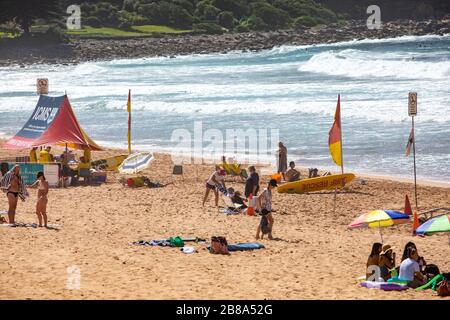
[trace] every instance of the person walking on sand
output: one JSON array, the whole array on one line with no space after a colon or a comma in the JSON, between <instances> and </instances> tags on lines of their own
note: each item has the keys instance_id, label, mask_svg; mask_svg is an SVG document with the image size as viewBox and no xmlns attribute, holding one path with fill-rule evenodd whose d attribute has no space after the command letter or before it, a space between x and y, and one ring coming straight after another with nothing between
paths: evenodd
<instances>
[{"instance_id":1,"label":"person walking on sand","mask_svg":"<svg viewBox=\"0 0 450 320\"><path fill-rule=\"evenodd\" d=\"M9 206L8 213L9 224L15 225L15 217L19 196L22 201L25 201L25 199L28 195L25 184L20 174L20 165L16 165L2 177L0 181L0 187L6 194L8 201Z\"/></svg>"},{"instance_id":2,"label":"person walking on sand","mask_svg":"<svg viewBox=\"0 0 450 320\"><path fill-rule=\"evenodd\" d=\"M261 213L262 217L257 229L256 239L260 239L260 232L263 231L263 234L267 233L270 240L274 239L273 238L272 233L273 228L274 220L272 213L273 209L272 208L272 190L277 186L277 182L275 179L271 179L268 184L267 189L266 187L258 198L258 208L261 208ZM266 228L266 231L263 229Z\"/></svg>"},{"instance_id":3,"label":"person walking on sand","mask_svg":"<svg viewBox=\"0 0 450 320\"><path fill-rule=\"evenodd\" d=\"M49 185L47 181L43 172L38 172L37 176L37 180L30 186L31 188L38 187L38 193L36 207L36 214L38 218L39 223L39 227L42 227L42 222L44 222L44 227L48 228L47 227L48 218L47 217L47 207L48 199L47 197L49 189Z\"/></svg>"},{"instance_id":4,"label":"person walking on sand","mask_svg":"<svg viewBox=\"0 0 450 320\"><path fill-rule=\"evenodd\" d=\"M202 206L205 206L205 203L208 197L210 191L213 190L213 191L215 195L215 205L218 206L219 196L217 188L217 186L223 186L224 189L226 189L224 178L226 174L225 171L220 166L216 165L215 170L207 181L205 186L206 188Z\"/></svg>"},{"instance_id":5,"label":"person walking on sand","mask_svg":"<svg viewBox=\"0 0 450 320\"><path fill-rule=\"evenodd\" d=\"M278 155L279 159L278 164L278 170L277 172L282 174L283 180L286 181L285 172L286 174L287 168L287 149L282 142L279 142L279 146Z\"/></svg>"}]
</instances>

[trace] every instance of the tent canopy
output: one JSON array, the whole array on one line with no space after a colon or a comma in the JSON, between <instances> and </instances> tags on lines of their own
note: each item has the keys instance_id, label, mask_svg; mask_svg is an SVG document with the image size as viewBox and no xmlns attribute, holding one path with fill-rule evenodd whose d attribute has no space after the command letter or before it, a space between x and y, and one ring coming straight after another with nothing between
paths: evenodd
<instances>
[{"instance_id":1,"label":"tent canopy","mask_svg":"<svg viewBox=\"0 0 450 320\"><path fill-rule=\"evenodd\" d=\"M44 145L61 145L76 149L85 150L101 151L104 150L92 140L80 126L69 102L67 95L56 97L52 97L40 95L37 105L31 116L22 129L13 137L6 142L4 146L5 149L27 149Z\"/></svg>"}]
</instances>

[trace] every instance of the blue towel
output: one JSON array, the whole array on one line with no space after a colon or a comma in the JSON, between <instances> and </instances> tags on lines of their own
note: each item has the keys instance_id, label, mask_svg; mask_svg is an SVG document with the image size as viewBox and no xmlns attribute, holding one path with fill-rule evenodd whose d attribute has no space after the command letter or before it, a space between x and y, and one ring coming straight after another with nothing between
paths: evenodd
<instances>
[{"instance_id":1,"label":"blue towel","mask_svg":"<svg viewBox=\"0 0 450 320\"><path fill-rule=\"evenodd\" d=\"M263 244L258 243L254 242L250 242L246 243L242 243L232 244L228 245L228 250L231 251L242 251L260 249L265 248Z\"/></svg>"}]
</instances>

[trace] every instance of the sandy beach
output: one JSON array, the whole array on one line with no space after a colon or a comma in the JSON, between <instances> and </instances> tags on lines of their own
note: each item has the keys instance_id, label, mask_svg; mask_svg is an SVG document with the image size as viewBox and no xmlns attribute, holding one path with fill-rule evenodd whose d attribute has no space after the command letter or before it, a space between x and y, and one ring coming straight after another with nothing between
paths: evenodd
<instances>
[{"instance_id":1,"label":"sandy beach","mask_svg":"<svg viewBox=\"0 0 450 320\"><path fill-rule=\"evenodd\" d=\"M60 230L49 230L42 228L0 228L0 299L441 299L431 290L421 291L387 292L362 288L356 279L365 273L365 265L372 243L381 240L377 229L348 230L347 225L364 212L374 209L390 209L403 210L405 193L413 197L413 185L407 182L365 177L367 184L363 184L357 179L351 184L349 190L338 194L336 211L333 212L333 193L319 193L304 195L274 193L274 236L277 240L261 240L267 249L244 252L232 252L229 256L213 255L206 250L206 245L194 244L198 252L186 255L177 248L137 246L129 243L134 241L167 238L173 236L195 236L208 239L214 235L224 235L230 243L253 241L259 218L241 215L226 216L218 211L211 196L206 207L202 208L201 200L204 190L204 182L213 169L212 165L185 165L184 180L176 176L175 183L158 189L124 187L118 182L120 174L108 174L108 183L97 187L85 186L49 190L49 223L58 225ZM450 270L450 247L447 233L417 238L411 235L411 224L382 229L385 242L392 245L399 258L407 241L414 241L427 262L438 265L443 273ZM420 211L438 207L450 207L450 186L421 184L418 188ZM170 182L172 165L169 155L157 154L155 163L143 175L161 182ZM26 202L19 202L17 221L32 223L37 221L34 212L36 190L30 190L31 196ZM68 268L78 267L81 275L81 289L67 290ZM120 149L94 153L94 158L103 158L108 155L120 154ZM0 144L0 159L18 154L2 149ZM228 181L228 185L242 191L244 183ZM1 195L0 211L7 210L6 196ZM261 180L265 182L268 176L263 176Z\"/></svg>"}]
</instances>

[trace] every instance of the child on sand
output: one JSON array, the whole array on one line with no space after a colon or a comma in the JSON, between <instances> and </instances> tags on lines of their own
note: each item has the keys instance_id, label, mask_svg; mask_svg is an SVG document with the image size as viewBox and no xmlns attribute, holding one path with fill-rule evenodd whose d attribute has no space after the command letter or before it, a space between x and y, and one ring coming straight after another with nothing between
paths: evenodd
<instances>
[{"instance_id":1,"label":"child on sand","mask_svg":"<svg viewBox=\"0 0 450 320\"><path fill-rule=\"evenodd\" d=\"M261 208L261 220L258 226L257 230L256 239L259 239L261 230L263 233L262 238L265 233L263 229L264 227L267 235L268 233L268 237L271 241L273 239L272 234L272 230L274 222L272 211L272 189L277 187L277 182L275 179L271 179L269 182L267 187L261 194L258 198L258 203L259 201L258 207Z\"/></svg>"},{"instance_id":2,"label":"child on sand","mask_svg":"<svg viewBox=\"0 0 450 320\"><path fill-rule=\"evenodd\" d=\"M38 218L39 223L39 227L42 227L42 222L44 222L44 227L47 227L47 204L48 200L47 197L49 189L49 185L45 177L43 172L38 172L36 182L31 185L31 187L38 187L38 194L36 208L36 214Z\"/></svg>"}]
</instances>

